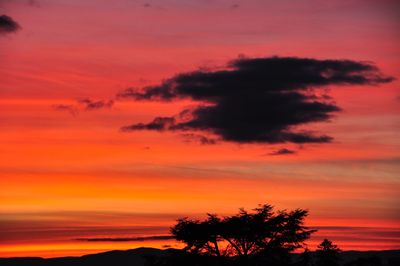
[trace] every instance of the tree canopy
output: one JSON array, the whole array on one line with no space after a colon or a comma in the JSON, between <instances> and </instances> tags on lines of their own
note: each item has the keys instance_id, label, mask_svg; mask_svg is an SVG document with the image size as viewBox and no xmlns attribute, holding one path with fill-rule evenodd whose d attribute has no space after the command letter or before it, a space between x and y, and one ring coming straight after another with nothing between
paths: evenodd
<instances>
[{"instance_id":1,"label":"tree canopy","mask_svg":"<svg viewBox=\"0 0 400 266\"><path fill-rule=\"evenodd\" d=\"M304 241L308 239L315 230L311 230L304 226L304 220L308 214L308 210L298 209L291 211L281 210L275 212L273 206L265 204L253 209L251 213L243 209L234 215L222 217L215 214L208 214L206 219L202 220L194 220L186 217L178 220L176 225L171 228L171 232L174 237L185 244L185 250L197 254L204 254L221 257L246 257L271 251L282 250L290 252L298 248L304 247Z\"/></svg>"}]
</instances>

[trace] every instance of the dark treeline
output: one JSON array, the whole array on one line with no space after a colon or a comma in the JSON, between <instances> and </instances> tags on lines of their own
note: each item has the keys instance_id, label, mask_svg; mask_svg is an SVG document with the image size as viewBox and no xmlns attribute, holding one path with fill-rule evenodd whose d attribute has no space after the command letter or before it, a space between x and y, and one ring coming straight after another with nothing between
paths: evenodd
<instances>
[{"instance_id":1,"label":"dark treeline","mask_svg":"<svg viewBox=\"0 0 400 266\"><path fill-rule=\"evenodd\" d=\"M208 214L204 220L198 220L186 218L179 219L171 229L172 236L178 241L184 244L184 249L168 249L164 250L145 248L123 251L113 251L79 257L71 257L44 259L40 258L20 258L0 259L0 265L5 266L105 266L113 265L128 266L395 266L400 265L400 251L354 252L342 252L332 241L325 239L313 250L308 249L306 242L315 231L310 229L304 225L304 221L308 214L308 210L298 209L290 211L285 210L275 211L271 205L265 204L249 212L243 209L234 215L221 217L215 214Z\"/></svg>"},{"instance_id":2,"label":"dark treeline","mask_svg":"<svg viewBox=\"0 0 400 266\"><path fill-rule=\"evenodd\" d=\"M214 214L207 214L207 218L203 220L195 220L187 218L178 219L177 224L171 228L171 232L175 239L185 244L183 250L171 252L170 256L159 258L149 258L147 266L178 266L183 265L236 266L283 266L287 265L300 266L310 266L369 265L378 266L383 265L380 257L358 259L344 263L340 257L341 250L326 238L314 251L310 251L305 243L316 230L312 230L304 225L304 221L308 214L308 210L298 209L291 211L284 210L274 211L272 205L264 204L250 212L242 209L236 215L221 217Z\"/></svg>"},{"instance_id":3,"label":"dark treeline","mask_svg":"<svg viewBox=\"0 0 400 266\"><path fill-rule=\"evenodd\" d=\"M311 265L316 266L321 264L320 258L315 251L309 251L300 254L296 253L287 254L281 258L278 254L270 254L269 258L264 257L250 257L248 263L241 262L234 258L227 258L219 259L214 256L203 255L190 253L182 250L172 249L163 250L148 248L139 248L137 249L122 251L113 251L76 257L72 257L50 258L46 259L40 258L0 258L0 265L3 266L115 266L172 266L170 265L179 266L209 266L215 266L224 265L228 266L245 265L262 265L266 266L271 265L289 265L293 266L304 265ZM392 250L386 251L370 251L366 252L354 251L349 251L339 252L338 257L338 262L340 266L396 266L400 265L400 251Z\"/></svg>"},{"instance_id":4,"label":"dark treeline","mask_svg":"<svg viewBox=\"0 0 400 266\"><path fill-rule=\"evenodd\" d=\"M218 259L214 256L201 255L185 252L181 250L168 250L168 255L164 256L147 256L145 266L186 266L190 265L197 266L268 266L325 266L333 265L342 266L396 266L400 265L400 251L383 251L361 252L352 251L348 252L339 252L331 262L327 262L325 258L321 258L317 251L309 251L301 253L283 254L267 254L268 256L258 256L250 257L246 263L235 258L228 258ZM332 259L328 257L327 260L329 261Z\"/></svg>"}]
</instances>

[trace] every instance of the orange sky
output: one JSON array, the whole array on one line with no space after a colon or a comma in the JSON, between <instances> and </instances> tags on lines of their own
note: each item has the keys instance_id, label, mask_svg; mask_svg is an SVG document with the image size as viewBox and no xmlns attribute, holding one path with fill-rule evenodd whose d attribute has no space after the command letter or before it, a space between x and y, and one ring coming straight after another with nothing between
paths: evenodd
<instances>
[{"instance_id":1,"label":"orange sky","mask_svg":"<svg viewBox=\"0 0 400 266\"><path fill-rule=\"evenodd\" d=\"M400 179L399 106L400 51L397 45L399 20L394 13L400 9L396 1L386 0L321 1L317 0L287 1L174 0L158 1L116 1L72 0L0 1L0 12L11 16L22 28L14 33L0 35L0 188L0 256L55 256L84 254L104 250L150 246L177 245L171 241L125 242L84 242L76 238L152 236L166 234L176 219L183 216L201 217L207 212L226 214L236 212L239 207L252 208L267 202L279 208L305 208L311 210L307 224L321 230L309 242L312 247L323 237L328 237L343 249L400 249L399 206ZM328 92L342 109L330 123L310 124L308 128L334 137L333 143L300 145L292 144L240 144L221 142L215 145L200 145L175 133L140 131L128 133L119 131L122 126L149 120L160 114L173 115L193 103L188 100L175 102L139 102L131 100L116 100L112 108L87 111L76 99L114 100L117 93L129 87L141 87L157 83L177 73L220 66L242 54L252 57L280 55L326 59L347 59L373 62L386 74L397 78L393 82L377 86L329 87ZM295 155L269 156L271 152L284 147L298 150ZM74 113L54 109L56 105L73 105Z\"/></svg>"}]
</instances>

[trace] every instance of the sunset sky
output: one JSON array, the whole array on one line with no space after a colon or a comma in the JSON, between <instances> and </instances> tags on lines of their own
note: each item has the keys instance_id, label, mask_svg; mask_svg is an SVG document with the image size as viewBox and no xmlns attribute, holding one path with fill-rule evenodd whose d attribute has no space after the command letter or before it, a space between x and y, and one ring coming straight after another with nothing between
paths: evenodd
<instances>
[{"instance_id":1,"label":"sunset sky","mask_svg":"<svg viewBox=\"0 0 400 266\"><path fill-rule=\"evenodd\" d=\"M85 254L114 249L128 249L141 246L160 247L180 247L173 241L154 238L167 235L175 220L184 216L201 218L208 212L224 215L233 214L241 207L251 209L262 203L272 204L278 209L308 208L307 225L320 230L307 242L312 250L324 238L328 238L344 250L369 250L400 249L400 51L399 47L400 5L397 0L279 0L11 0L0 1L0 256L39 256L48 257ZM131 241L111 241L119 238L131 238Z\"/></svg>"}]
</instances>

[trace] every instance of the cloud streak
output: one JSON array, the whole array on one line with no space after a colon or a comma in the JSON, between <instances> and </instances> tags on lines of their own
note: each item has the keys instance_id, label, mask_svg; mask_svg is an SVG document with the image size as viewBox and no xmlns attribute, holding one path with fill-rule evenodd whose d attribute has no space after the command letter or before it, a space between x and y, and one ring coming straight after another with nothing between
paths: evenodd
<instances>
[{"instance_id":1,"label":"cloud streak","mask_svg":"<svg viewBox=\"0 0 400 266\"><path fill-rule=\"evenodd\" d=\"M113 104L114 106L114 101L112 100L93 100L89 98L86 98L78 100L78 103L84 105L84 109L89 111L93 110L102 109L112 108Z\"/></svg>"},{"instance_id":2,"label":"cloud streak","mask_svg":"<svg viewBox=\"0 0 400 266\"><path fill-rule=\"evenodd\" d=\"M275 155L273 156L280 155L289 155L294 154L297 152L286 148L284 148L274 151L268 155Z\"/></svg>"},{"instance_id":3,"label":"cloud streak","mask_svg":"<svg viewBox=\"0 0 400 266\"><path fill-rule=\"evenodd\" d=\"M52 106L53 109L59 111L64 111L68 112L73 116L77 116L78 114L81 110L86 111L92 111L104 109L110 109L114 106L114 101L112 100L95 100L88 98L85 98L77 100L77 104L56 104Z\"/></svg>"},{"instance_id":4,"label":"cloud streak","mask_svg":"<svg viewBox=\"0 0 400 266\"><path fill-rule=\"evenodd\" d=\"M70 113L73 117L77 116L79 112L77 108L73 105L59 104L57 104L52 106L53 109L59 111L64 111Z\"/></svg>"},{"instance_id":5,"label":"cloud streak","mask_svg":"<svg viewBox=\"0 0 400 266\"><path fill-rule=\"evenodd\" d=\"M168 235L164 235L160 236L151 236L141 237L121 238L81 238L75 239L79 241L98 242L126 242L130 241L135 242L147 241L162 240L168 240L173 239L173 237Z\"/></svg>"},{"instance_id":6,"label":"cloud streak","mask_svg":"<svg viewBox=\"0 0 400 266\"><path fill-rule=\"evenodd\" d=\"M197 103L194 107L184 109L178 114L174 116L161 115L146 123L137 123L121 127L122 131L152 130L157 131L180 131L188 134L195 133L210 135L220 140L238 143L324 143L332 141L332 137L318 134L308 130L299 130L302 126L317 122L328 122L340 108L326 95L321 92L321 88L334 85L348 86L357 85L376 85L389 82L394 78L384 76L374 64L347 60L322 60L306 58L286 57L268 57L266 58L240 58L229 63L225 69L211 70L200 70L179 74L155 86L149 86L142 89L130 88L118 94L118 98L129 98L140 101L175 101L183 99L191 99Z\"/></svg>"}]
</instances>

